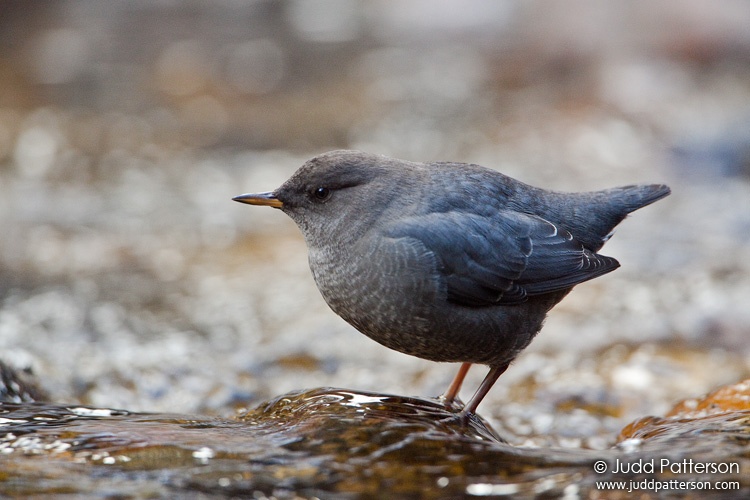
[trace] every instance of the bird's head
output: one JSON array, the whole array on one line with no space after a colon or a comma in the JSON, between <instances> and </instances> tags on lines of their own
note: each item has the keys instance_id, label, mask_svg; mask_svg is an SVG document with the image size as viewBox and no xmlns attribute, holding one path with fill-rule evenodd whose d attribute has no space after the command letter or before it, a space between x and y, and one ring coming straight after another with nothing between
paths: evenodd
<instances>
[{"instance_id":1,"label":"bird's head","mask_svg":"<svg viewBox=\"0 0 750 500\"><path fill-rule=\"evenodd\" d=\"M400 200L411 197L415 175L419 170L419 164L400 161L382 156L355 151L342 150L329 152L315 157L308 161L277 189L271 192L239 195L232 200L253 205L268 206L282 210L297 223L311 247L322 239L342 238L348 235L356 237L366 230L379 215Z\"/></svg>"}]
</instances>

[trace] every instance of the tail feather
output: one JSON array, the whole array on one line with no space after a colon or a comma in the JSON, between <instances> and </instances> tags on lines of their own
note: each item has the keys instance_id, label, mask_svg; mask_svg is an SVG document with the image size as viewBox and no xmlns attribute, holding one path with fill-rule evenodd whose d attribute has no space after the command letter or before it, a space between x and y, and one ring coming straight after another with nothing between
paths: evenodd
<instances>
[{"instance_id":1,"label":"tail feather","mask_svg":"<svg viewBox=\"0 0 750 500\"><path fill-rule=\"evenodd\" d=\"M651 185L631 185L614 188L594 193L597 203L591 205L594 211L590 216L595 223L588 227L592 230L589 236L594 236L589 241L587 246L597 252L612 235L615 227L632 212L651 204L669 195L671 191L668 186L661 184L653 184Z\"/></svg>"},{"instance_id":2,"label":"tail feather","mask_svg":"<svg viewBox=\"0 0 750 500\"><path fill-rule=\"evenodd\" d=\"M572 233L585 247L594 252L598 251L610 237L615 227L630 213L657 201L670 194L670 188L661 184L651 185L632 185L613 188L600 191L571 194L559 193L554 197L547 198L548 202L542 212L543 217L564 227Z\"/></svg>"},{"instance_id":3,"label":"tail feather","mask_svg":"<svg viewBox=\"0 0 750 500\"><path fill-rule=\"evenodd\" d=\"M607 203L613 204L618 209L624 211L623 217L628 214L636 210L651 204L665 197L671 193L671 189L667 186L662 184L654 184L650 185L631 185L614 188L600 192L603 196Z\"/></svg>"}]
</instances>

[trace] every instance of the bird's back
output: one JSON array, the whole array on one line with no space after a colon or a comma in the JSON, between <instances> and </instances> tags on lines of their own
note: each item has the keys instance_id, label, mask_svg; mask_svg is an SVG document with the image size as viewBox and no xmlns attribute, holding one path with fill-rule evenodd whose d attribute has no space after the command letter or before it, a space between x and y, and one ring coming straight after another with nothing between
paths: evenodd
<instances>
[{"instance_id":1,"label":"bird's back","mask_svg":"<svg viewBox=\"0 0 750 500\"><path fill-rule=\"evenodd\" d=\"M429 210L444 211L456 209L488 214L497 209L509 209L543 218L567 230L588 249L597 252L607 240L616 226L630 213L655 202L670 194L670 188L664 184L631 185L590 192L563 192L546 190L529 185L491 169L473 164L439 162L426 165L432 170L431 186L439 195L431 201Z\"/></svg>"}]
</instances>

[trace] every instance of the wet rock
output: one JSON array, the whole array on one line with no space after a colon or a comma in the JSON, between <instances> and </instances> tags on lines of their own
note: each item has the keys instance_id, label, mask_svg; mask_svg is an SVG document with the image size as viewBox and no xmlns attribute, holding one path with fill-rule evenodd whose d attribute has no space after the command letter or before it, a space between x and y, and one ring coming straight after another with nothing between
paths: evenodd
<instances>
[{"instance_id":1,"label":"wet rock","mask_svg":"<svg viewBox=\"0 0 750 500\"><path fill-rule=\"evenodd\" d=\"M678 464L687 459L722 464L746 471L750 464L746 414L736 411L733 425L707 422L708 432L666 432L650 446L624 446L604 451L526 448L509 446L478 416L463 425L454 418L458 407L446 408L439 400L410 398L337 389L324 388L286 394L232 419L171 414L139 413L111 409L31 403L4 403L0 405L0 495L19 496L108 495L122 497L220 498L224 497L339 498L419 497L424 498L505 497L553 497L624 498L629 481L675 479L674 471L619 471L622 464L646 464L664 459ZM750 491L750 478L731 471L725 474L679 473L680 481L731 480L733 496ZM622 480L620 491L602 491L601 480Z\"/></svg>"},{"instance_id":2,"label":"wet rock","mask_svg":"<svg viewBox=\"0 0 750 500\"><path fill-rule=\"evenodd\" d=\"M685 400L677 404L667 415L667 417L688 417L698 418L704 416L729 412L750 411L750 378L735 384L721 387L702 398L690 399Z\"/></svg>"},{"instance_id":3,"label":"wet rock","mask_svg":"<svg viewBox=\"0 0 750 500\"><path fill-rule=\"evenodd\" d=\"M648 441L670 441L684 435L705 434L704 443L715 440L723 441L729 439L746 446L750 445L750 379L738 383L721 387L701 398L683 400L675 405L663 418L651 416L636 420L623 429L618 438L618 444Z\"/></svg>"}]
</instances>

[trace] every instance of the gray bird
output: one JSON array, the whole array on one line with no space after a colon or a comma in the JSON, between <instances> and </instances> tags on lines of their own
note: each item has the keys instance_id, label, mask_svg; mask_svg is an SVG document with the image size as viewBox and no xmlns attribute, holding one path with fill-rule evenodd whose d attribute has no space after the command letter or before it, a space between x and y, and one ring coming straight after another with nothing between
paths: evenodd
<instances>
[{"instance_id":1,"label":"gray bird","mask_svg":"<svg viewBox=\"0 0 750 500\"><path fill-rule=\"evenodd\" d=\"M610 237L613 230L629 213L667 196L671 191L666 185L633 185L586 193L563 193L536 188L479 165L443 162L417 163L356 151L332 151L310 159L274 192L238 195L233 201L278 208L292 218L303 234L309 250L309 264L318 288L331 309L365 335L393 350L435 361L464 363L443 399L453 401L471 364L488 364L490 371L461 413L462 418L475 411L498 377L539 332L548 311L578 284L619 268L617 260L596 253Z\"/></svg>"}]
</instances>

